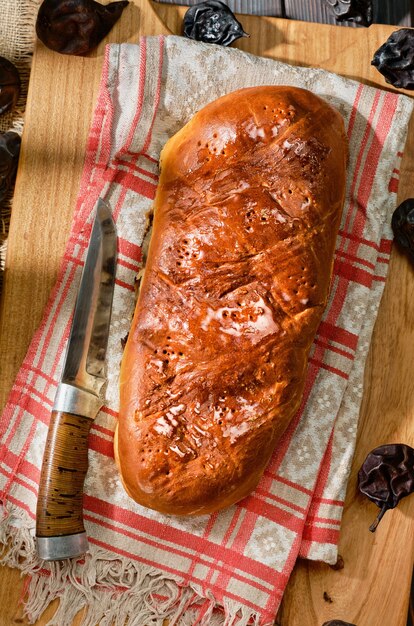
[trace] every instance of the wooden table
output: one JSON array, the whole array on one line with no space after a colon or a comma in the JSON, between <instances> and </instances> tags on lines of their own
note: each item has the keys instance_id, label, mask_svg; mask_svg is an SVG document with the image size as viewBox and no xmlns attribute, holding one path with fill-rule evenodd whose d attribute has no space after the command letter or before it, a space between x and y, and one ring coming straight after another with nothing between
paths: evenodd
<instances>
[{"instance_id":1,"label":"wooden table","mask_svg":"<svg viewBox=\"0 0 414 626\"><path fill-rule=\"evenodd\" d=\"M414 497L405 499L394 512L388 512L374 536L366 530L378 511L373 505L356 494L356 473L367 451L382 443L398 441L414 444L414 386L412 382L412 355L414 351L414 273L405 259L393 250L389 275L368 358L357 446L346 501L340 545L345 567L337 571L324 564L298 562L290 580L278 620L282 626L321 626L325 620L337 618L362 626L405 626L413 561L414 527ZM88 58L64 57L36 45L29 92L25 127L11 223L0 322L0 348L1 360L0 407L4 403L55 280L69 230L83 162L87 134L95 101L103 57L103 44ZM264 56L302 65L314 65L385 88L384 80L370 64L373 53L392 31L392 27L373 25L369 30L345 28L276 19L243 16L242 21L251 38L238 41L237 47ZM139 34L179 33L184 8L149 4L149 0L133 0L105 42L137 41ZM18 572L3 567L0 571L0 625L22 623L22 608L18 606L22 585ZM409 182L414 180L414 126L412 122L401 171L400 200L414 194ZM37 625L45 625L55 607L51 607Z\"/></svg>"}]
</instances>

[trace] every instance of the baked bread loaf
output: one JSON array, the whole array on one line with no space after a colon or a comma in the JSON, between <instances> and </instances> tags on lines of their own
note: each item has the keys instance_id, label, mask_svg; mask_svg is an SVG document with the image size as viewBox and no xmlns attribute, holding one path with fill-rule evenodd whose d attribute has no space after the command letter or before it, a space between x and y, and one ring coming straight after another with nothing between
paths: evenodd
<instances>
[{"instance_id":1,"label":"baked bread loaf","mask_svg":"<svg viewBox=\"0 0 414 626\"><path fill-rule=\"evenodd\" d=\"M153 229L146 267L122 363L120 379L120 413L115 445L116 459L126 491L138 503L166 514L193 515L209 513L228 506L247 496L256 486L282 434L300 406L307 367L308 354L327 300L333 264L334 250L344 199L346 176L347 143L341 115L318 96L299 88L269 86L241 89L207 105L164 146L160 161L161 173L155 201Z\"/></svg>"}]
</instances>

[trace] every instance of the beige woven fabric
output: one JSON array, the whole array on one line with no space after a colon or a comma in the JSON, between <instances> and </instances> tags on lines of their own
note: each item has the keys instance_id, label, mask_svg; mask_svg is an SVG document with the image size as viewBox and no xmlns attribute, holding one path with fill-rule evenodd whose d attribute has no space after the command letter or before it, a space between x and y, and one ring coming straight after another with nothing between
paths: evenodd
<instances>
[{"instance_id":1,"label":"beige woven fabric","mask_svg":"<svg viewBox=\"0 0 414 626\"><path fill-rule=\"evenodd\" d=\"M0 117L0 132L5 132L9 130L13 130L21 134L23 128L25 107L32 55L35 36L34 26L38 8L42 0L0 0L0 54L15 64L20 74L22 85L20 97L16 108ZM11 205L11 198L0 209L1 224L0 229L0 267L3 268L5 255L6 241L10 217Z\"/></svg>"}]
</instances>

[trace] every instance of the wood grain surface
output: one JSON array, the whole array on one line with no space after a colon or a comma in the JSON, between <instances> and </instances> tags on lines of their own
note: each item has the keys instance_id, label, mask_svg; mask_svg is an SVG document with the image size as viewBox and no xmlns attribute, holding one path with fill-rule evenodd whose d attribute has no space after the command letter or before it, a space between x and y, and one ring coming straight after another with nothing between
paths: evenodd
<instances>
[{"instance_id":1,"label":"wood grain surface","mask_svg":"<svg viewBox=\"0 0 414 626\"><path fill-rule=\"evenodd\" d=\"M414 445L414 386L412 382L412 355L414 351L414 271L395 249L366 367L363 398L356 453L347 495L340 544L344 567L337 571L324 564L298 562L288 585L278 621L281 626L321 626L325 621L336 618L361 626L405 626L408 606L414 543L414 496L403 500L397 509L387 513L374 535L367 530L377 513L377 508L356 493L356 473L367 452L378 444L401 441ZM83 59L63 57L50 52L39 44L35 51L21 159L17 181L11 225L0 324L1 379L0 402L2 406L36 327L56 276L68 233L79 184L87 134L98 87L103 57L103 44L92 56ZM265 56L297 64L318 66L386 88L382 78L370 64L373 53L394 29L376 24L367 30L336 27L277 19L243 16L241 20L251 37L238 42L237 47ZM149 0L133 0L106 41L137 41L139 34L180 33L184 8L156 4L150 5ZM17 572L4 567L0 572L0 626L25 622L19 602L23 587ZM413 195L414 165L414 126L412 122L401 170L399 200ZM54 611L54 604L36 624L44 626Z\"/></svg>"}]
</instances>

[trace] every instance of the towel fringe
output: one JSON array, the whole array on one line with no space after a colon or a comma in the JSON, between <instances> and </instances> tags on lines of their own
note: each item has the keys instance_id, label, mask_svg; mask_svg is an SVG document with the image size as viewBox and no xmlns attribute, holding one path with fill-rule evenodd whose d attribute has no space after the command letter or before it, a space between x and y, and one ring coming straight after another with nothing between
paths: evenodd
<instances>
[{"instance_id":1,"label":"towel fringe","mask_svg":"<svg viewBox=\"0 0 414 626\"><path fill-rule=\"evenodd\" d=\"M164 620L168 619L170 626L237 626L260 625L260 615L236 602L224 599L224 612L210 591L203 593L201 589L184 584L182 579L123 557L115 557L112 553L92 545L89 553L82 558L55 562L45 562L36 557L33 522L26 514L8 503L0 508L0 544L3 548L0 558L0 564L19 569L30 577L25 596L25 614L30 623L35 623L54 600L59 599L58 608L46 626L71 626L77 614L83 611L81 626L163 626Z\"/></svg>"}]
</instances>

